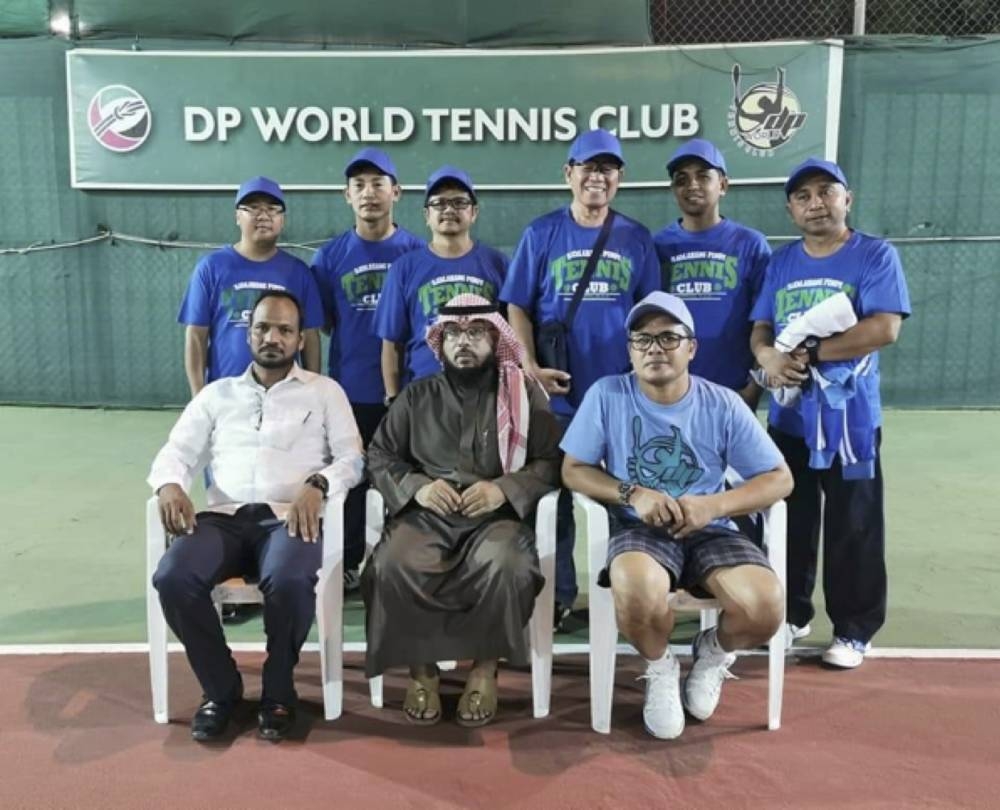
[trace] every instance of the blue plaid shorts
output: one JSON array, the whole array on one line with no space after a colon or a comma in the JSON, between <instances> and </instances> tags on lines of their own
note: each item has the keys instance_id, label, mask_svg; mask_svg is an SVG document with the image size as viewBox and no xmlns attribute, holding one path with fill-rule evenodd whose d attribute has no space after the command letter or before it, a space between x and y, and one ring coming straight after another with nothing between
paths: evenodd
<instances>
[{"instance_id":1,"label":"blue plaid shorts","mask_svg":"<svg viewBox=\"0 0 1000 810\"><path fill-rule=\"evenodd\" d=\"M614 558L625 552L638 552L647 554L667 570L671 577L671 589L685 589L697 596L709 596L701 585L708 574L715 568L743 565L757 565L771 569L769 561L761 549L742 533L734 529L711 525L681 540L674 539L667 530L655 528L634 519L622 519L609 510L610 529L611 533L606 567L599 574L598 585L610 588L609 569Z\"/></svg>"}]
</instances>

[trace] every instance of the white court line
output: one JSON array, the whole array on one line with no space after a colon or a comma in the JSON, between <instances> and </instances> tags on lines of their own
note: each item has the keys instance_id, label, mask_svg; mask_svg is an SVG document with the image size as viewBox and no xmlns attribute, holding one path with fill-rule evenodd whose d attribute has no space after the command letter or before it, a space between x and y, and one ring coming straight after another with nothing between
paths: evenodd
<instances>
[{"instance_id":1,"label":"white court line","mask_svg":"<svg viewBox=\"0 0 1000 810\"><path fill-rule=\"evenodd\" d=\"M0 645L0 655L126 654L148 653L148 645L144 643L107 643L103 644L22 644ZM1000 660L1000 649L974 649L874 648L865 655L872 658ZM589 645L585 643L555 643L553 649L555 655L589 653ZM229 645L234 652L247 652L262 653L266 650L263 642L236 642ZM791 652L796 657L814 657L820 655L824 647L795 646ZM348 642L343 645L344 652L353 653L364 652L366 648L365 642ZM673 652L682 655L691 655L691 645L671 645ZM636 655L634 648L626 644L619 644L616 651L621 655ZM304 652L318 652L318 643L308 642L303 647ZM182 652L182 646L178 643L171 643L168 648L172 652ZM766 649L747 652L741 655L767 655Z\"/></svg>"}]
</instances>

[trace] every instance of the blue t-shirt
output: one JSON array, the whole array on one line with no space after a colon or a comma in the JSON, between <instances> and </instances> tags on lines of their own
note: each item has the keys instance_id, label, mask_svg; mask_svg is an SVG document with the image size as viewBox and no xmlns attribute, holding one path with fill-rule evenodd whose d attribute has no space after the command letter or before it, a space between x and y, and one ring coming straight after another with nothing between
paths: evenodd
<instances>
[{"instance_id":1,"label":"blue t-shirt","mask_svg":"<svg viewBox=\"0 0 1000 810\"><path fill-rule=\"evenodd\" d=\"M282 250L266 261L259 262L246 259L230 245L200 258L189 282L178 317L178 323L209 328L209 344L206 382L243 374L252 360L247 340L247 329L252 308L262 293L268 290L284 290L295 296L303 309L304 329L319 328L323 325L322 307L315 281L304 262Z\"/></svg>"},{"instance_id":2,"label":"blue t-shirt","mask_svg":"<svg viewBox=\"0 0 1000 810\"><path fill-rule=\"evenodd\" d=\"M579 461L596 466L603 462L608 473L618 479L663 492L671 496L716 494L724 489L726 468L730 466L745 479L776 469L783 461L782 455L757 418L734 391L692 375L691 386L683 398L672 405L657 404L643 394L634 374L607 376L591 386L562 439L560 448ZM719 518L712 523L732 527L728 518ZM627 510L635 518L632 507Z\"/></svg>"},{"instance_id":3,"label":"blue t-shirt","mask_svg":"<svg viewBox=\"0 0 1000 810\"><path fill-rule=\"evenodd\" d=\"M907 286L897 251L888 242L854 230L847 242L831 256L815 258L806 253L801 239L774 252L768 267L764 288L751 314L752 320L771 323L776 336L799 315L837 292L845 292L851 300L858 318L862 319L878 313L899 313L905 318L911 313ZM875 351L870 372L858 378L857 396L866 397L875 427L881 424L878 355ZM782 407L771 401L768 423L783 432L800 437L804 436L803 423L799 407Z\"/></svg>"},{"instance_id":4,"label":"blue t-shirt","mask_svg":"<svg viewBox=\"0 0 1000 810\"><path fill-rule=\"evenodd\" d=\"M389 238L379 241L369 241L359 236L354 228L329 241L316 252L311 267L319 288L327 321L332 330L328 358L328 375L339 381L352 403L382 403L385 394L381 371L381 341L374 335L374 315L390 265L400 256L423 246L424 242L407 230L398 227Z\"/></svg>"},{"instance_id":5,"label":"blue t-shirt","mask_svg":"<svg viewBox=\"0 0 1000 810\"><path fill-rule=\"evenodd\" d=\"M403 255L393 263L387 276L375 315L375 332L381 339L406 344L406 371L404 383L440 372L441 365L426 343L426 329L436 319L439 308L456 296L466 293L479 295L491 301L496 301L506 273L508 260L502 252L477 242L471 251L458 258L442 258L426 246Z\"/></svg>"},{"instance_id":6,"label":"blue t-shirt","mask_svg":"<svg viewBox=\"0 0 1000 810\"><path fill-rule=\"evenodd\" d=\"M686 232L679 221L673 222L653 237L663 271L664 284L669 284L669 291L684 299L694 319L698 350L689 368L690 372L735 390L742 389L747 383L754 360L750 347L751 324L749 315L762 287L771 251L762 233L726 219L701 232Z\"/></svg>"},{"instance_id":7,"label":"blue t-shirt","mask_svg":"<svg viewBox=\"0 0 1000 810\"><path fill-rule=\"evenodd\" d=\"M591 385L603 376L621 373L630 368L624 323L627 313L638 300L660 288L659 264L648 228L617 212L606 246L578 309L567 341L571 380L570 393L565 397L553 397L550 404L554 412L566 415L572 414ZM563 320L601 227L584 227L576 224L567 206L540 217L527 226L514 255L499 299L524 309L537 327L548 321Z\"/></svg>"}]
</instances>

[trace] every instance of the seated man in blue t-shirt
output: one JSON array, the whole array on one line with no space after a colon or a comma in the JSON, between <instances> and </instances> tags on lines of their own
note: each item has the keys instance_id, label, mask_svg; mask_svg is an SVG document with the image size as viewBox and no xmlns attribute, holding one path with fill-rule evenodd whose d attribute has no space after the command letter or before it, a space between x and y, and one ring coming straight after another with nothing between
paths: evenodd
<instances>
[{"instance_id":1,"label":"seated man in blue t-shirt","mask_svg":"<svg viewBox=\"0 0 1000 810\"><path fill-rule=\"evenodd\" d=\"M756 647L771 637L782 622L782 586L761 550L739 532L729 518L764 509L790 493L794 482L780 452L736 392L688 373L688 367L697 350L693 318L682 299L658 290L634 306L625 320L632 373L602 378L587 392L560 445L566 454L562 472L565 485L608 505L611 533L607 566L597 583L612 589L619 630L647 660L644 723L649 734L662 739L676 738L684 729L684 709L701 721L713 715L736 650ZM681 696L678 661L671 654L668 641L675 621L667 597L673 588L705 589L723 604L719 626L698 633L693 642L694 661ZM734 468L746 482L736 489L725 489L726 467Z\"/></svg>"}]
</instances>

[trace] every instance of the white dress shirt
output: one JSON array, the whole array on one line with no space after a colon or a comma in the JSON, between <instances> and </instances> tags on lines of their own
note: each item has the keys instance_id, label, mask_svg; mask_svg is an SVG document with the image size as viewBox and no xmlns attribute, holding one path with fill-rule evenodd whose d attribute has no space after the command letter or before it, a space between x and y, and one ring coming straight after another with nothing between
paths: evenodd
<instances>
[{"instance_id":1,"label":"white dress shirt","mask_svg":"<svg viewBox=\"0 0 1000 810\"><path fill-rule=\"evenodd\" d=\"M189 492L193 479L208 464L214 481L207 491L208 510L231 514L246 503L268 503L278 518L285 519L289 506L309 475L320 472L330 484L330 492L345 491L362 481L364 464L362 443L348 399L339 384L332 379L293 366L286 378L266 389L252 377L252 364L242 376L219 379L204 387L186 407L155 459L147 481L154 491L172 482Z\"/></svg>"}]
</instances>

